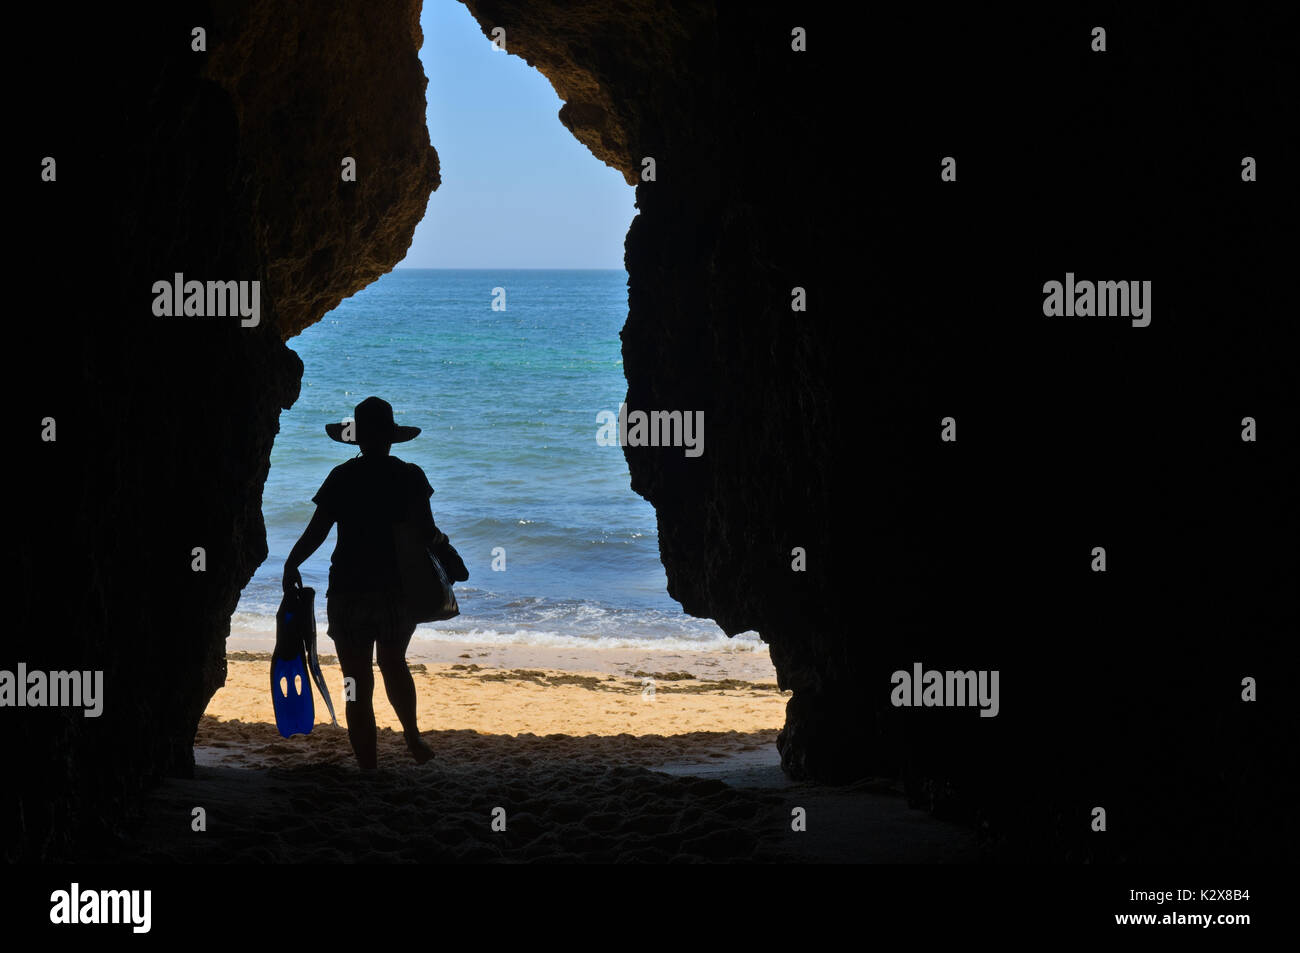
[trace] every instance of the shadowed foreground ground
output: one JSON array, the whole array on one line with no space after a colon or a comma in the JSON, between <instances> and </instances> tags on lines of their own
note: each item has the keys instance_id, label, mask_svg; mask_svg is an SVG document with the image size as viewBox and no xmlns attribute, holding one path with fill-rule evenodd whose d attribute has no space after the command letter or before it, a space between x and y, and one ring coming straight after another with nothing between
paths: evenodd
<instances>
[{"instance_id":1,"label":"shadowed foreground ground","mask_svg":"<svg viewBox=\"0 0 1300 953\"><path fill-rule=\"evenodd\" d=\"M399 734L380 731L380 770L365 777L353 766L345 730L323 724L309 736L283 740L269 723L223 722L206 715L198 730L195 778L169 780L156 790L127 838L96 851L93 860L156 862L303 862L578 861L601 862L792 861L960 862L979 859L973 834L913 810L884 782L834 789L789 784L779 772L773 732L700 732L672 737L491 735L466 730L425 733L438 757L418 767L407 756ZM792 808L806 809L806 832L791 831ZM207 831L192 831L193 808L205 808ZM492 831L492 811L506 809L506 831Z\"/></svg>"}]
</instances>

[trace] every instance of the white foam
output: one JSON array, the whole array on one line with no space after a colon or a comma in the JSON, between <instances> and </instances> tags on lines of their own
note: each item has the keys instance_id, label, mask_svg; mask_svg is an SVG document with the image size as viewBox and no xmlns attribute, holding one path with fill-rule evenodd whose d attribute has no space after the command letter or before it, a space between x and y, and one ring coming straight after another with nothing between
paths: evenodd
<instances>
[{"instance_id":1,"label":"white foam","mask_svg":"<svg viewBox=\"0 0 1300 953\"><path fill-rule=\"evenodd\" d=\"M577 634L544 629L516 629L508 631L487 627L470 627L463 629L440 628L437 624L424 624L417 627L414 640L443 642L560 647L567 648L628 649L650 651L675 651L741 653L768 650L756 632L746 632L729 639L721 631L692 633L685 625L681 635L656 636ZM230 637L235 638L275 641L275 616L252 612L235 612L231 619ZM317 632L320 637L327 636L327 624L324 614L317 614ZM702 621L688 617L688 624L701 625ZM655 628L665 628L662 621Z\"/></svg>"},{"instance_id":2,"label":"white foam","mask_svg":"<svg viewBox=\"0 0 1300 953\"><path fill-rule=\"evenodd\" d=\"M415 639L441 642L607 649L631 649L645 651L674 651L736 653L766 651L766 646L755 632L742 633L729 639L719 631L716 637L661 637L605 636L589 637L544 630L529 630L517 629L511 633L489 628L476 628L458 631L437 629L430 625L417 626Z\"/></svg>"}]
</instances>

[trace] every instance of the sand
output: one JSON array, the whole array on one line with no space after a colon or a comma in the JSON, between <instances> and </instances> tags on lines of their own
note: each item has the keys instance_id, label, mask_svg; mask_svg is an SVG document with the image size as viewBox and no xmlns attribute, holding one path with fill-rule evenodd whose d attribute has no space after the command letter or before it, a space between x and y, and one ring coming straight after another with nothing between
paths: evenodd
<instances>
[{"instance_id":1,"label":"sand","mask_svg":"<svg viewBox=\"0 0 1300 953\"><path fill-rule=\"evenodd\" d=\"M963 861L975 858L973 834L909 809L892 779L880 779L832 789L794 783L781 772L775 743L789 695L779 691L767 651L661 652L416 642L412 655L421 728L436 757L422 766L412 762L376 673L376 714L379 725L379 770L362 773L356 766L344 726L333 726L317 697L317 725L309 735L282 739L275 727L269 693L269 643L240 645L231 639L227 683L213 698L196 734L194 777L169 779L153 791L121 836L95 848L97 859L121 862L651 862ZM342 675L333 657L324 656L323 670L343 722ZM796 808L806 816L805 830L791 825ZM195 808L203 808L203 830L195 830ZM653 697L644 691L646 677L655 679Z\"/></svg>"},{"instance_id":2,"label":"sand","mask_svg":"<svg viewBox=\"0 0 1300 953\"><path fill-rule=\"evenodd\" d=\"M766 652L651 653L636 651L441 643L414 644L408 658L417 690L420 725L423 730L466 730L493 734L674 736L695 732L773 733L782 726L788 693L778 692L775 671ZM229 722L274 722L269 686L270 656L264 651L229 651L227 682L211 700L199 745L219 747ZM341 725L345 725L342 673L333 655L322 655L322 668ZM377 725L400 731L400 724L383 691L381 676L376 669L375 710ZM328 710L316 695L316 724L330 725ZM270 763L283 763L290 750L283 750ZM256 759L245 753L243 764Z\"/></svg>"}]
</instances>

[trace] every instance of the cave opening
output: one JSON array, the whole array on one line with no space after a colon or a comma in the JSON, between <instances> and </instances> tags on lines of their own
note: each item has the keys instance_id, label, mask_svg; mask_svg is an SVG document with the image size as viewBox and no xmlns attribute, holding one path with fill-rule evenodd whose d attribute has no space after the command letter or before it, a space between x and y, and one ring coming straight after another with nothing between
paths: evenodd
<instances>
[{"instance_id":1,"label":"cave opening","mask_svg":"<svg viewBox=\"0 0 1300 953\"><path fill-rule=\"evenodd\" d=\"M1287 326L1274 279L1288 264L1292 193L1269 169L1286 168L1287 150L1266 131L1283 127L1287 30L1265 16L1238 37L1251 69L1207 71L1197 51L1219 49L1221 23L1126 17L1127 49L1158 54L1092 57L1067 16L873 14L870 30L831 11L796 10L812 47L793 50L788 7L465 0L486 38L491 17L508 25L507 45L547 76L564 102L558 126L630 180L643 156L658 159L658 187L638 187L638 217L626 235L625 373L629 406L704 409L709 424L705 462L627 449L632 485L655 505L660 560L682 605L731 631L760 628L791 696L780 751L791 779L833 783L900 774L915 804L1021 838L1017 850L1062 860L1278 856L1290 808L1272 766L1295 733L1295 711L1276 690L1248 701L1226 673L1285 671L1277 634L1294 632L1295 510L1283 467L1295 456ZM275 435L310 398L298 356L327 313L402 260L440 174L426 125L417 0L382 5L251 2L80 10L75 31L59 6L20 9L27 59L59 67L22 90L25 286L46 293L39 307L16 312L11 349L34 383L13 395L34 447L18 449L18 605L1 670L92 670L103 711L25 709L2 720L15 777L0 846L6 857L88 856L86 832L120 834L130 805L166 777L158 829L187 832L172 852L130 848L132 858L305 856L299 795L332 783L341 852L364 856L351 830L385 803L356 804L355 774L320 770L311 750L331 727L281 748L311 767L289 795L257 781L221 812L239 836L189 838L193 791L220 796L213 774L195 771L193 741L211 741L208 699L239 687L225 649L240 591L268 557L263 494ZM410 770L392 803L422 799L411 858L447 855L427 816L464 824L465 856L565 856L543 840L572 822L573 764L516 785L547 739L450 731L448 771ZM1039 322L1038 289L1091 247L1186 280L1180 346L1162 329L1123 353L1090 326ZM998 717L953 722L891 705L890 672L948 657L954 667L998 670L1008 695ZM151 312L153 285L177 274L208 281L261 283L262 320L248 324ZM622 794L605 786L605 749L591 745L587 792L632 835L663 835L643 823L649 778L624 773ZM1118 238L1103 215L1060 229L1040 212L1087 181L1075 204L1131 199L1137 217ZM1110 132L1064 152L1033 130L1064 106L1105 114ZM484 821L494 805L531 804L552 791L548 832L524 824L502 845ZM244 752L273 751L265 663L250 663L257 722L231 732ZM434 443L435 510L467 551L456 517L478 517L439 467ZM999 286L1030 309L1013 321L983 321L968 289ZM889 36L892 56L820 55L818 37ZM1158 133L1186 146L1174 165L1114 148ZM621 855L670 859L705 834L697 826L668 845L628 844ZM1081 558L1100 529L1112 538L1106 590ZM845 148L863 94L880 149ZM317 430L318 468L292 499L305 500L338 456ZM500 712L548 680L521 666ZM1232 141L1259 157L1260 183L1242 181ZM941 180L938 158L964 149L962 185ZM1101 838L1084 811L1104 798L1117 825ZM957 407L964 450L941 442L938 423ZM972 36L1003 40L1030 58L993 57ZM1146 746L1103 743L1136 735L1161 739L1158 772ZM656 794L696 818L696 803L654 781ZM356 186L338 181L340 152L360 159ZM452 197L455 137L438 136ZM346 414L362 391L328 400L328 420ZM1088 646L1049 667L1043 645ZM592 827L564 846L572 855L608 833ZM1045 479L1037 442L1055 442L1053 479ZM469 656L441 682L450 688L482 661ZM1203 632L1202 645L1133 634ZM1260 443L1240 439L1242 416L1260 421ZM1097 473L1155 474L1147 483L1098 479ZM508 580L528 567L507 545ZM476 423L501 396L483 387ZM996 640L975 639L978 619L992 620ZM791 571L793 547L808 552L807 572ZM1102 85L1080 60L1114 71ZM1050 360L1022 360L1033 339ZM1174 105L1161 129L1150 107ZM990 242L990 222L1017 238ZM398 407L413 424L429 407ZM1195 744L1231 754L1206 761Z\"/></svg>"},{"instance_id":2,"label":"cave opening","mask_svg":"<svg viewBox=\"0 0 1300 953\"><path fill-rule=\"evenodd\" d=\"M440 158L441 181L401 263L288 341L304 364L299 399L281 415L262 498L268 553L241 594L227 642L230 675L207 708L210 717L267 720L271 709L255 690L273 640L285 558L315 510L311 498L331 469L356 453L325 438L324 425L350 416L354 404L374 393L393 404L397 423L421 427L421 437L393 448L393 455L421 466L434 486L433 515L465 560L472 578L456 586L460 617L418 626L409 651L426 731L467 729L518 734L669 734L756 729L770 761L785 702L766 646L754 631L728 638L714 621L688 616L668 594L653 505L632 491L623 450L599 438L599 415L617 412L627 393L619 338L629 307L622 241L635 211L633 187L554 120L563 103L542 73L492 44L468 10L456 0L428 0L421 13L428 128ZM326 599L336 528L301 568L304 584L316 590L317 629L333 696L342 696L342 678L327 631ZM400 728L396 713L377 684L373 702L380 727ZM488 691L438 699L451 684Z\"/></svg>"}]
</instances>

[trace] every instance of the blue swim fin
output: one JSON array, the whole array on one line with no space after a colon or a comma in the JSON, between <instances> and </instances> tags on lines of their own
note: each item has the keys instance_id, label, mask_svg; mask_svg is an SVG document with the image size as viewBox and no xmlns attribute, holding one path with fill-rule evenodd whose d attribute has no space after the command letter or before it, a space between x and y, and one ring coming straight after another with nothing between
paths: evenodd
<instances>
[{"instance_id":1,"label":"blue swim fin","mask_svg":"<svg viewBox=\"0 0 1300 953\"><path fill-rule=\"evenodd\" d=\"M304 633L309 629L314 636L314 621L310 596L303 598L304 593L315 594L311 590L297 591L287 591L277 614L277 639L271 665L271 689L277 727L282 736L287 738L295 734L310 734L315 722L314 702L305 654Z\"/></svg>"},{"instance_id":2,"label":"blue swim fin","mask_svg":"<svg viewBox=\"0 0 1300 953\"><path fill-rule=\"evenodd\" d=\"M314 611L314 592L312 588L304 587L301 591L299 611L304 613L309 623L305 628L305 636L307 640L305 646L307 663L312 677L328 709L332 723L337 726L337 719L329 690L321 669L317 649L317 641Z\"/></svg>"},{"instance_id":3,"label":"blue swim fin","mask_svg":"<svg viewBox=\"0 0 1300 953\"><path fill-rule=\"evenodd\" d=\"M311 732L315 719L311 682L301 655L288 660L273 658L271 670L271 687L277 726L282 736L288 738L295 734L307 734Z\"/></svg>"}]
</instances>

